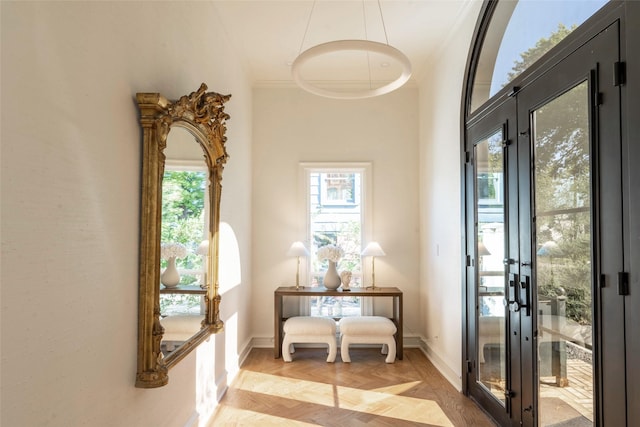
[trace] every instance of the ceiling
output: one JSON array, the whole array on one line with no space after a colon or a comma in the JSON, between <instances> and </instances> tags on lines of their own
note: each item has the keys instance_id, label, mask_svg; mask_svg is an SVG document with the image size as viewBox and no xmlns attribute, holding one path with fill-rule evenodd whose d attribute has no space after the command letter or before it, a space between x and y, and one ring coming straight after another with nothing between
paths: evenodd
<instances>
[{"instance_id":1,"label":"ceiling","mask_svg":"<svg viewBox=\"0 0 640 427\"><path fill-rule=\"evenodd\" d=\"M231 43L243 62L254 85L292 85L291 65L299 53L321 43L347 39L363 39L391 45L405 54L412 64L412 74L409 84L419 81L432 61L436 60L441 49L451 37L455 37L458 26L469 9L470 4L478 0L347 0L214 0L213 4L222 19L222 23ZM324 55L309 63L304 70L305 79L330 85L355 86L365 84L371 85L371 81L393 81L399 74L400 66L382 57L370 56L367 62L361 64L358 55L367 55L365 51Z\"/></svg>"}]
</instances>

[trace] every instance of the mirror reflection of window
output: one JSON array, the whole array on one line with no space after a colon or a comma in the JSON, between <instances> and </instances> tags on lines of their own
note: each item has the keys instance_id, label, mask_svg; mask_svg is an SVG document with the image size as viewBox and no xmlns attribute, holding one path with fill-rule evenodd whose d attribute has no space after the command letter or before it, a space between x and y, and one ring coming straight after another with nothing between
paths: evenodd
<instances>
[{"instance_id":1,"label":"mirror reflection of window","mask_svg":"<svg viewBox=\"0 0 640 427\"><path fill-rule=\"evenodd\" d=\"M161 245L178 244L186 249L184 256L180 256L175 262L180 279L177 287L169 288L162 284L159 301L162 327L165 328L161 348L165 356L172 352L200 330L203 317L206 312L205 299L207 258L202 244L207 238L210 219L208 181L208 169L204 160L203 149L190 132L180 127L172 127L164 153L166 157L162 186ZM161 260L161 273L167 266L167 260Z\"/></svg>"},{"instance_id":2,"label":"mirror reflection of window","mask_svg":"<svg viewBox=\"0 0 640 427\"><path fill-rule=\"evenodd\" d=\"M175 169L165 171L163 179L163 194L161 243L179 243L187 247L187 256L178 261L178 268L181 273L181 284L190 285L199 282L202 269L202 258L197 252L197 248L206 236L205 205L205 199L207 180L206 171Z\"/></svg>"},{"instance_id":3,"label":"mirror reflection of window","mask_svg":"<svg viewBox=\"0 0 640 427\"><path fill-rule=\"evenodd\" d=\"M206 236L207 222L207 172L204 165L172 164L168 160L163 179L161 242L165 244L170 243L178 243L187 248L186 256L175 261L180 275L180 281L179 286L192 286L205 287L206 257L199 253L198 248ZM189 314L203 314L201 307L202 295L176 294L162 294L160 302L162 315ZM166 261L162 260L161 269L166 268Z\"/></svg>"}]
</instances>

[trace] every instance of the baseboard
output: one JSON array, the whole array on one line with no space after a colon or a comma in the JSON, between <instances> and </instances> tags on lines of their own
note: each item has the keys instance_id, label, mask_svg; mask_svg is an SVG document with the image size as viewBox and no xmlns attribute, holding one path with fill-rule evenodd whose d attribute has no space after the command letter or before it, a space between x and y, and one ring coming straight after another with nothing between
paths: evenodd
<instances>
[{"instance_id":1,"label":"baseboard","mask_svg":"<svg viewBox=\"0 0 640 427\"><path fill-rule=\"evenodd\" d=\"M216 399L218 403L222 398L226 392L228 388L228 376L226 371L224 371L224 373L217 378L216 378L215 382L216 386Z\"/></svg>"},{"instance_id":2,"label":"baseboard","mask_svg":"<svg viewBox=\"0 0 640 427\"><path fill-rule=\"evenodd\" d=\"M460 392L462 391L462 381L459 375L452 369L449 366L438 354L434 349L430 347L424 339L420 338L419 341L419 347L429 360L444 377L448 381Z\"/></svg>"},{"instance_id":3,"label":"baseboard","mask_svg":"<svg viewBox=\"0 0 640 427\"><path fill-rule=\"evenodd\" d=\"M238 373L240 368L243 364L248 356L252 348L256 347L253 343L253 339L249 339L245 344L238 355L237 369L232 369L231 372L225 371L223 375L222 375L216 379L216 398L218 402L220 401L226 392L230 383L232 383Z\"/></svg>"},{"instance_id":4,"label":"baseboard","mask_svg":"<svg viewBox=\"0 0 640 427\"><path fill-rule=\"evenodd\" d=\"M274 338L272 337L254 337L250 340L251 346L251 348L249 348L249 352L252 348L273 348L274 344Z\"/></svg>"},{"instance_id":5,"label":"baseboard","mask_svg":"<svg viewBox=\"0 0 640 427\"><path fill-rule=\"evenodd\" d=\"M238 368L240 368L243 364L248 356L251 350L254 346L253 341L253 339L248 339L242 347L242 348L238 356ZM231 381L233 380L232 378Z\"/></svg>"},{"instance_id":6,"label":"baseboard","mask_svg":"<svg viewBox=\"0 0 640 427\"><path fill-rule=\"evenodd\" d=\"M421 348L422 344L422 340L421 337L417 336L404 336L403 339L403 347L406 348Z\"/></svg>"},{"instance_id":7,"label":"baseboard","mask_svg":"<svg viewBox=\"0 0 640 427\"><path fill-rule=\"evenodd\" d=\"M198 427L199 423L199 413L196 411L193 412L193 413L187 422L186 422L184 427Z\"/></svg>"}]
</instances>

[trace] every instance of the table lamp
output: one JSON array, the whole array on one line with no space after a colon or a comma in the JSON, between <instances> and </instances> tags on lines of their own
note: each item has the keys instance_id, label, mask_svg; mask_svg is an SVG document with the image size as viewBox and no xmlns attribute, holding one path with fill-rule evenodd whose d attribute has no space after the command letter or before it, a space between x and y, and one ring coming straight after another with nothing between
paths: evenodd
<instances>
[{"instance_id":1,"label":"table lamp","mask_svg":"<svg viewBox=\"0 0 640 427\"><path fill-rule=\"evenodd\" d=\"M206 290L207 286L207 278L209 247L209 240L203 240L199 245L196 250L196 254L203 257L203 274L202 272L200 287Z\"/></svg>"},{"instance_id":2,"label":"table lamp","mask_svg":"<svg viewBox=\"0 0 640 427\"><path fill-rule=\"evenodd\" d=\"M300 288L299 281L300 257L305 257L310 255L308 251L302 242L296 240L291 246L287 253L287 256L293 256L297 257L296 285L295 288L298 289Z\"/></svg>"},{"instance_id":3,"label":"table lamp","mask_svg":"<svg viewBox=\"0 0 640 427\"><path fill-rule=\"evenodd\" d=\"M372 256L372 285L365 288L371 288L375 290L376 286L375 285L375 257L380 256L385 256L386 254L377 242L370 242L361 253L362 257L368 256Z\"/></svg>"}]
</instances>

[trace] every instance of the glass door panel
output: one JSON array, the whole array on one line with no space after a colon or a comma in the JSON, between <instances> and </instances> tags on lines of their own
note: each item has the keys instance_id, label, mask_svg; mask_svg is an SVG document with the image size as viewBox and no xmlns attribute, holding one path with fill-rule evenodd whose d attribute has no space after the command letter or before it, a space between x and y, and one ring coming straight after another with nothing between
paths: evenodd
<instances>
[{"instance_id":1,"label":"glass door panel","mask_svg":"<svg viewBox=\"0 0 640 427\"><path fill-rule=\"evenodd\" d=\"M505 406L506 376L506 351L505 282L505 272L503 263L505 243L504 226L505 209L504 200L504 177L503 132L501 130L476 144L474 157L475 161L476 212L477 224L476 232L477 288L477 359L479 368L476 381L501 403Z\"/></svg>"},{"instance_id":2,"label":"glass door panel","mask_svg":"<svg viewBox=\"0 0 640 427\"><path fill-rule=\"evenodd\" d=\"M539 415L539 425L589 425L593 425L592 290L592 268L591 167L589 117L589 83L585 81L533 112L532 123L534 151L534 206L536 254L537 324L538 335L537 384Z\"/></svg>"}]
</instances>

